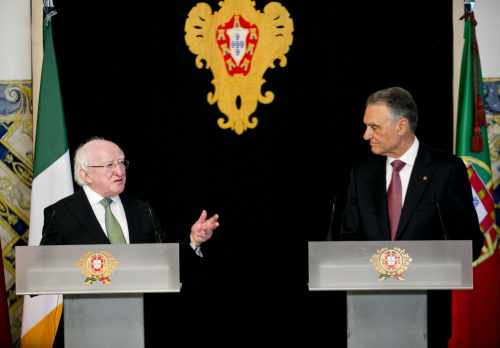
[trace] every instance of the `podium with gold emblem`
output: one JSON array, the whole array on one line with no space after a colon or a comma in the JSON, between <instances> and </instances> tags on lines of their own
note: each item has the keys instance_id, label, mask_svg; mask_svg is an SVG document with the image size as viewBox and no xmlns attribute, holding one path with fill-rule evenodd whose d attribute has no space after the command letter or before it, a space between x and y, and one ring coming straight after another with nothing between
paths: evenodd
<instances>
[{"instance_id":1,"label":"podium with gold emblem","mask_svg":"<svg viewBox=\"0 0 500 348\"><path fill-rule=\"evenodd\" d=\"M62 294L64 298L64 336L66 348L101 347L140 348L145 346L144 329L144 316L143 293L180 292L179 259L179 246L176 242L159 244L101 245L37 246L25 247L16 247L17 270L16 275L17 295L35 295Z\"/></svg>"},{"instance_id":2,"label":"podium with gold emblem","mask_svg":"<svg viewBox=\"0 0 500 348\"><path fill-rule=\"evenodd\" d=\"M375 348L397 347L414 348L428 348L427 319L427 290L462 289L472 289L472 250L471 241L449 241L397 241L309 242L309 290L314 291L347 291L347 347L352 348L370 347Z\"/></svg>"}]
</instances>

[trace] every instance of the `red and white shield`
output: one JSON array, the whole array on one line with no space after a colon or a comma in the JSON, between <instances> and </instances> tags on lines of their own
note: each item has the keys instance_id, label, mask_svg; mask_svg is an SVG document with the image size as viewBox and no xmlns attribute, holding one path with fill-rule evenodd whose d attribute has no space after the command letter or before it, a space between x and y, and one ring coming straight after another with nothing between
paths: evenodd
<instances>
[{"instance_id":1,"label":"red and white shield","mask_svg":"<svg viewBox=\"0 0 500 348\"><path fill-rule=\"evenodd\" d=\"M236 65L239 65L244 55L246 48L246 39L248 35L249 31L248 29L240 27L234 27L226 31L229 37L230 54L233 59L236 63Z\"/></svg>"},{"instance_id":2,"label":"red and white shield","mask_svg":"<svg viewBox=\"0 0 500 348\"><path fill-rule=\"evenodd\" d=\"M216 42L222 54L229 75L241 74L245 76L249 73L253 57L259 38L259 32L256 25L246 21L241 15L234 15L227 23L217 26L216 37Z\"/></svg>"},{"instance_id":3,"label":"red and white shield","mask_svg":"<svg viewBox=\"0 0 500 348\"><path fill-rule=\"evenodd\" d=\"M93 272L97 274L103 272L105 261L102 256L97 254L98 255L93 255L93 256L90 261L90 265Z\"/></svg>"}]
</instances>

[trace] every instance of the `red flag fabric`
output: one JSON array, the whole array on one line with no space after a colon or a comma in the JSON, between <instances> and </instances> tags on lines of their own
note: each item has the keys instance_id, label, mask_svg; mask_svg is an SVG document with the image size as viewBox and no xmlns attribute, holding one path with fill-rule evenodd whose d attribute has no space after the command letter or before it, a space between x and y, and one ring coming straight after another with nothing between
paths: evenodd
<instances>
[{"instance_id":1,"label":"red flag fabric","mask_svg":"<svg viewBox=\"0 0 500 348\"><path fill-rule=\"evenodd\" d=\"M450 348L500 348L500 254L497 249L496 253L474 268L474 291L469 291L465 290L453 291L452 322L452 338L449 345Z\"/></svg>"},{"instance_id":2,"label":"red flag fabric","mask_svg":"<svg viewBox=\"0 0 500 348\"><path fill-rule=\"evenodd\" d=\"M473 200L485 241L481 256L474 263L473 278L473 290L453 291L452 304L452 335L448 348L500 348L500 253L498 247L498 228L495 222L495 203L493 198L492 181L492 174L487 131L483 98L483 86L478 44L475 31L476 22L473 11L467 6L464 17L464 45L462 58L457 125L457 141L456 152L465 162L473 194Z\"/></svg>"}]
</instances>

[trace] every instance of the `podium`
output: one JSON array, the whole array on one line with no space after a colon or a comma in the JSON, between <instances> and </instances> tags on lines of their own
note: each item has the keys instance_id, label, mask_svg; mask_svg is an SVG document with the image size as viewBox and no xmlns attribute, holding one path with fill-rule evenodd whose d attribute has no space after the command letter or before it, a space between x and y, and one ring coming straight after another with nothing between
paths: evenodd
<instances>
[{"instance_id":1,"label":"podium","mask_svg":"<svg viewBox=\"0 0 500 348\"><path fill-rule=\"evenodd\" d=\"M143 293L180 292L179 259L179 245L175 243L155 244L42 246L16 247L16 286L18 295L34 295L63 294L65 348L102 347L139 348L144 347L144 316Z\"/></svg>"},{"instance_id":2,"label":"podium","mask_svg":"<svg viewBox=\"0 0 500 348\"><path fill-rule=\"evenodd\" d=\"M310 291L339 290L347 291L347 347L352 348L370 347L375 348L397 347L414 348L427 348L427 290L438 289L472 289L472 250L471 241L387 241L309 242L309 287Z\"/></svg>"}]
</instances>

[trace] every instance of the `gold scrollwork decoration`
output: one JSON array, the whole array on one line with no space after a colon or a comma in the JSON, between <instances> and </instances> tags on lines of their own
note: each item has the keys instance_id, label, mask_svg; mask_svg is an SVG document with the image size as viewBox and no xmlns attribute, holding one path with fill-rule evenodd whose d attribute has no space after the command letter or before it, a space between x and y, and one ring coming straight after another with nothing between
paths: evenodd
<instances>
[{"instance_id":1,"label":"gold scrollwork decoration","mask_svg":"<svg viewBox=\"0 0 500 348\"><path fill-rule=\"evenodd\" d=\"M16 161L12 163L13 168L12 166L14 172L22 182L31 188L32 184L32 170L28 167L22 162L18 161Z\"/></svg>"},{"instance_id":2,"label":"gold scrollwork decoration","mask_svg":"<svg viewBox=\"0 0 500 348\"><path fill-rule=\"evenodd\" d=\"M11 180L6 177L2 177L4 178L0 178L0 192L2 192L6 198L8 198L11 202L15 202L17 206L27 211L30 207L30 197L26 197L16 184L14 184Z\"/></svg>"},{"instance_id":3,"label":"gold scrollwork decoration","mask_svg":"<svg viewBox=\"0 0 500 348\"><path fill-rule=\"evenodd\" d=\"M9 209L7 204L1 200L0 201L0 216L4 217L7 222L11 225L17 224L18 218L16 215L10 213L10 209Z\"/></svg>"},{"instance_id":4,"label":"gold scrollwork decoration","mask_svg":"<svg viewBox=\"0 0 500 348\"><path fill-rule=\"evenodd\" d=\"M208 93L207 100L210 105L217 103L219 110L226 116L216 120L221 129L231 129L240 136L245 130L255 128L259 122L256 116L251 117L256 110L259 102L265 104L272 103L275 94L271 91L262 92L262 85L267 81L262 77L268 68L275 68L275 62L279 60L279 66L284 68L287 64L286 56L293 41L293 22L286 8L277 2L267 3L262 12L255 9L255 2L250 0L227 0L219 2L220 9L213 13L211 7L205 3L199 3L189 12L185 25L185 41L191 52L196 55L195 62L197 68L210 68L213 74L214 91Z\"/></svg>"},{"instance_id":5,"label":"gold scrollwork decoration","mask_svg":"<svg viewBox=\"0 0 500 348\"><path fill-rule=\"evenodd\" d=\"M8 102L16 105L15 113L9 116L10 119L15 119L22 118L27 116L31 117L33 108L32 105L32 93L31 86L27 85L23 83L19 82L20 83L14 83L7 85L4 91L5 100Z\"/></svg>"}]
</instances>

